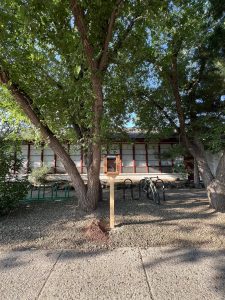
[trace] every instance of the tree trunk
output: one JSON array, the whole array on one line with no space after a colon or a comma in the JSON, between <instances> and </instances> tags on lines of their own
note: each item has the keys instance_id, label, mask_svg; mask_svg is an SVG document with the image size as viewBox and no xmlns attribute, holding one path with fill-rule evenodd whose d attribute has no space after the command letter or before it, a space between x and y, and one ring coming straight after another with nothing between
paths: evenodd
<instances>
[{"instance_id":1,"label":"tree trunk","mask_svg":"<svg viewBox=\"0 0 225 300\"><path fill-rule=\"evenodd\" d=\"M194 159L194 184L195 188L200 188L200 179L198 165L196 159Z\"/></svg>"},{"instance_id":2,"label":"tree trunk","mask_svg":"<svg viewBox=\"0 0 225 300\"><path fill-rule=\"evenodd\" d=\"M204 184L206 188L208 187L210 183L214 180L214 177L209 166L206 158L204 154L202 153L195 153L195 155L193 155L196 160L200 174L202 178Z\"/></svg>"},{"instance_id":3,"label":"tree trunk","mask_svg":"<svg viewBox=\"0 0 225 300\"><path fill-rule=\"evenodd\" d=\"M178 51L175 51L172 57L171 66L171 73L169 79L172 89L176 104L177 116L178 114L180 132L182 139L183 143L186 147L190 153L196 160L203 181L208 193L208 197L212 207L219 211L225 211L225 162L225 154L224 152L221 158L217 170L216 178L213 176L206 158L204 147L200 141L196 137L193 142L188 139L187 133L186 135L187 130L185 122L185 116L182 104L181 96L179 90L177 60Z\"/></svg>"},{"instance_id":4,"label":"tree trunk","mask_svg":"<svg viewBox=\"0 0 225 300\"><path fill-rule=\"evenodd\" d=\"M216 178L212 182L207 188L208 194L212 207L218 211L224 212L225 210L225 151L224 151L219 161L216 172Z\"/></svg>"},{"instance_id":5,"label":"tree trunk","mask_svg":"<svg viewBox=\"0 0 225 300\"><path fill-rule=\"evenodd\" d=\"M92 210L96 209L98 203L100 199L100 183L99 185L100 179L100 173L101 153L101 148L100 144L94 143L93 144L91 148L92 148L92 155L90 156L89 154L89 158L91 157L91 161L88 162L87 175L88 179L87 186L87 197L89 205L89 209Z\"/></svg>"},{"instance_id":6,"label":"tree trunk","mask_svg":"<svg viewBox=\"0 0 225 300\"><path fill-rule=\"evenodd\" d=\"M121 0L116 0L110 16L106 30L106 33L101 52L100 59L96 59L94 46L89 38L88 27L86 23L84 10L77 0L71 0L71 8L76 21L75 24L79 32L83 46L91 76L91 81L94 98L93 101L93 121L92 136L93 140L91 153L92 157L91 164L90 161L87 172L88 177L87 190L87 204L91 209L95 209L99 200L101 195L100 191L101 187L99 179L100 175L101 153L101 123L103 112L103 98L104 100L102 85L105 72L108 66L108 55L109 45L112 38L113 29L119 7L123 1Z\"/></svg>"},{"instance_id":7,"label":"tree trunk","mask_svg":"<svg viewBox=\"0 0 225 300\"><path fill-rule=\"evenodd\" d=\"M207 187L208 198L209 198L211 206L217 211L224 212L225 212L225 184L219 180L218 179L214 179Z\"/></svg>"},{"instance_id":8,"label":"tree trunk","mask_svg":"<svg viewBox=\"0 0 225 300\"><path fill-rule=\"evenodd\" d=\"M199 172L201 176L205 186L207 188L210 183L214 180L214 175L213 175L208 163L205 152L204 146L201 142L201 141L196 138L194 138L194 141L191 141L186 137L184 141L184 144L187 148L189 152L193 157L197 166Z\"/></svg>"},{"instance_id":9,"label":"tree trunk","mask_svg":"<svg viewBox=\"0 0 225 300\"><path fill-rule=\"evenodd\" d=\"M199 170L207 191L208 197L211 207L218 211L224 212L225 210L225 155L224 152L220 160L217 168L216 177L214 177L210 169L207 161L202 149L200 149L197 153L195 148L195 156L194 156L198 164Z\"/></svg>"}]
</instances>

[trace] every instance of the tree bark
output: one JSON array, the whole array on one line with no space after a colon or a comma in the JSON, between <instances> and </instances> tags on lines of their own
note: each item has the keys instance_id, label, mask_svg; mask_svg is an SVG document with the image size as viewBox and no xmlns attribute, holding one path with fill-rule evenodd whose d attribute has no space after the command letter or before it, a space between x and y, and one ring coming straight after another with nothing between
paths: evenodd
<instances>
[{"instance_id":1,"label":"tree bark","mask_svg":"<svg viewBox=\"0 0 225 300\"><path fill-rule=\"evenodd\" d=\"M224 151L219 161L216 173L215 179L209 184L207 188L208 196L210 200L211 206L218 211L224 212L225 210L225 151Z\"/></svg>"},{"instance_id":2,"label":"tree bark","mask_svg":"<svg viewBox=\"0 0 225 300\"><path fill-rule=\"evenodd\" d=\"M207 187L208 198L209 198L211 206L217 211L224 212L225 212L225 184L219 180L218 179L214 179Z\"/></svg>"},{"instance_id":3,"label":"tree bark","mask_svg":"<svg viewBox=\"0 0 225 300\"><path fill-rule=\"evenodd\" d=\"M100 200L101 196L100 191L101 193L100 184L100 175L99 177L100 172L101 152L100 148L95 149L96 145L97 144L91 144L91 142L88 148L84 153L84 157L85 163L87 170L87 199L88 203L85 205L88 205L90 210L92 210L96 209L97 205Z\"/></svg>"},{"instance_id":4,"label":"tree bark","mask_svg":"<svg viewBox=\"0 0 225 300\"><path fill-rule=\"evenodd\" d=\"M214 175L213 175L208 163L206 156L204 147L202 143L196 138L195 137L195 141L191 143L192 142L188 141L188 149L189 151L196 161L198 168L205 186L207 189L207 187L214 179Z\"/></svg>"},{"instance_id":5,"label":"tree bark","mask_svg":"<svg viewBox=\"0 0 225 300\"><path fill-rule=\"evenodd\" d=\"M225 152L221 157L217 167L216 176L213 175L206 158L205 151L203 145L199 141L195 140L195 145L189 148L190 152L197 162L199 171L203 180L207 193L210 205L217 211L225 212Z\"/></svg>"},{"instance_id":6,"label":"tree bark","mask_svg":"<svg viewBox=\"0 0 225 300\"><path fill-rule=\"evenodd\" d=\"M194 184L195 188L200 188L200 181L199 170L197 162L195 158L194 159Z\"/></svg>"}]
</instances>

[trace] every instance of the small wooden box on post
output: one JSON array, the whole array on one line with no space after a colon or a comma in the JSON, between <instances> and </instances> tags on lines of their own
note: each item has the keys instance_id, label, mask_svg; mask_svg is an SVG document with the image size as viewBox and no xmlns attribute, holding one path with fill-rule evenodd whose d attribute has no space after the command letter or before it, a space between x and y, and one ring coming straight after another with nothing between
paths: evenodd
<instances>
[{"instance_id":1,"label":"small wooden box on post","mask_svg":"<svg viewBox=\"0 0 225 300\"><path fill-rule=\"evenodd\" d=\"M115 214L114 195L114 186L115 178L118 174L119 176L120 168L120 156L118 155L106 155L104 159L104 173L108 176L109 180L110 188L110 229L113 229L115 226Z\"/></svg>"}]
</instances>

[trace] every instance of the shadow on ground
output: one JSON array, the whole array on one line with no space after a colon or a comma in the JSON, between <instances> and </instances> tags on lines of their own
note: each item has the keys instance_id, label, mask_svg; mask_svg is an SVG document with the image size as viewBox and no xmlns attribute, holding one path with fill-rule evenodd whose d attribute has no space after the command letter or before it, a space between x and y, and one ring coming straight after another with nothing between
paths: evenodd
<instances>
[{"instance_id":1,"label":"shadow on ground","mask_svg":"<svg viewBox=\"0 0 225 300\"><path fill-rule=\"evenodd\" d=\"M220 248L225 247L224 234L225 215L220 213L216 213L209 207L205 192L201 190L188 189L184 190L172 190L166 193L166 200L160 206L155 204L150 200L145 197L139 200L123 199L122 190L116 191L116 203L115 207L117 228L110 233L109 241L105 243L101 242L97 243L89 241L84 237L84 227L87 226L94 217L102 217L107 218L109 210L108 197L108 190L104 190L104 201L100 203L99 208L92 214L87 215L79 211L76 207L76 201L52 202L26 205L21 207L19 211L12 214L4 218L0 218L0 250L12 249L16 250L39 249L74 249L80 251L93 251L103 249L108 249L118 247L140 247L142 248L160 246L197 247L213 247Z\"/></svg>"},{"instance_id":2,"label":"shadow on ground","mask_svg":"<svg viewBox=\"0 0 225 300\"><path fill-rule=\"evenodd\" d=\"M225 249L219 249L217 250L213 249L191 248L182 249L178 248L158 248L158 253L154 253L152 256L147 254L144 259L144 266L148 274L153 273L156 278L158 277L159 282L171 274L171 285L175 283L179 285L179 282L183 280L187 277L186 284L189 290L193 288L193 292L195 292L195 299L202 299L198 292L197 287L205 291L204 299L210 299L211 293L214 299L224 299L225 295L225 288L224 284L225 276ZM169 295L170 284L168 280L165 283L164 288L168 290L168 299ZM173 282L176 277L177 282ZM185 282L183 282L184 286Z\"/></svg>"}]
</instances>

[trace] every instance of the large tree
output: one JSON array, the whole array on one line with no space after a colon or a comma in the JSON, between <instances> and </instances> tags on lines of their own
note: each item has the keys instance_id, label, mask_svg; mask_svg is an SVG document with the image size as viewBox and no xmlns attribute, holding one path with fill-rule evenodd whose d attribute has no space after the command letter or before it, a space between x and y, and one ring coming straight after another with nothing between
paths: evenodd
<instances>
[{"instance_id":1,"label":"large tree","mask_svg":"<svg viewBox=\"0 0 225 300\"><path fill-rule=\"evenodd\" d=\"M81 207L86 210L91 210L96 207L99 197L99 179L101 155L101 147L103 136L115 129L121 128L125 122L126 107L124 99L128 86L123 78L130 77L134 66L128 59L121 61L127 48L132 47L134 52L139 50L132 45L142 39L141 30L141 16L145 8L138 2L117 0L103 1L84 1L78 0L64 1L18 0L14 1L4 0L0 2L0 80L2 84L1 93L10 92L11 99L9 95L1 101L1 111L9 110L6 115L12 115L11 119L18 121L19 117L25 115L28 121L36 127L44 139L58 156L72 180ZM82 147L87 168L87 186L83 181L76 166L63 145L65 139Z\"/></svg>"},{"instance_id":2,"label":"large tree","mask_svg":"<svg viewBox=\"0 0 225 300\"><path fill-rule=\"evenodd\" d=\"M224 129L225 108L223 96L225 79L224 72L225 68L224 61L224 38L225 34L224 21L224 14L216 1L168 1L164 7L156 12L155 17L149 17L146 25L149 29L149 36L144 58L146 71L149 75L148 82L144 81L141 87L137 88L135 101L139 123L142 128L170 134L175 131L180 138L182 144L196 160L202 178L207 189L210 202L213 207L218 210L225 210L225 156ZM222 151L216 174L212 174L206 155L206 150L217 152Z\"/></svg>"}]
</instances>

